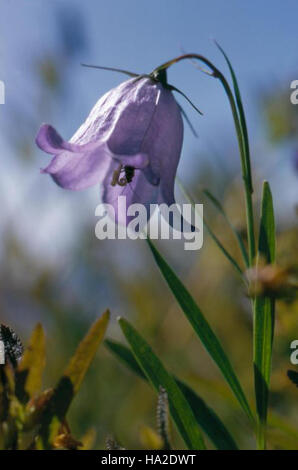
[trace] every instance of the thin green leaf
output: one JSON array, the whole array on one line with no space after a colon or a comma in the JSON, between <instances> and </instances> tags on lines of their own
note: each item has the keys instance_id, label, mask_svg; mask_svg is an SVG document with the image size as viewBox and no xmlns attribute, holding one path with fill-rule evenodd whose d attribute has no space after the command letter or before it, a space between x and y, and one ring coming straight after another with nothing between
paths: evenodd
<instances>
[{"instance_id":1,"label":"thin green leaf","mask_svg":"<svg viewBox=\"0 0 298 470\"><path fill-rule=\"evenodd\" d=\"M266 180L263 185L262 205L261 212L261 217L259 239L258 252L259 256L263 257L268 264L271 264L275 262L275 247L276 243L275 238L275 223L272 196L269 184Z\"/></svg>"},{"instance_id":2,"label":"thin green leaf","mask_svg":"<svg viewBox=\"0 0 298 470\"><path fill-rule=\"evenodd\" d=\"M179 108L181 113L189 127L194 136L194 137L198 138L198 135L187 114L181 105L177 103L178 107Z\"/></svg>"},{"instance_id":3,"label":"thin green leaf","mask_svg":"<svg viewBox=\"0 0 298 470\"><path fill-rule=\"evenodd\" d=\"M236 271L239 276L239 273L242 279L244 281L243 272L241 268L237 262L222 244L215 234L210 226L207 222L205 218L203 216L203 223L209 234L218 247L222 252L224 255L232 265ZM177 181L184 195L194 208L196 211L196 207L194 202L190 195L188 194L179 178L177 177Z\"/></svg>"},{"instance_id":4,"label":"thin green leaf","mask_svg":"<svg viewBox=\"0 0 298 470\"><path fill-rule=\"evenodd\" d=\"M87 334L81 342L78 347L67 368L64 373L64 377L68 378L72 384L74 395L78 390L79 388L101 342L104 336L109 320L109 311L106 311L91 327Z\"/></svg>"},{"instance_id":5,"label":"thin green leaf","mask_svg":"<svg viewBox=\"0 0 298 470\"><path fill-rule=\"evenodd\" d=\"M27 347L17 369L16 378L16 394L21 401L26 401L29 397L31 398L40 391L42 384L42 375L45 364L45 335L41 324L37 324L33 331L30 339L28 349Z\"/></svg>"},{"instance_id":6,"label":"thin green leaf","mask_svg":"<svg viewBox=\"0 0 298 470\"><path fill-rule=\"evenodd\" d=\"M266 427L270 380L274 331L275 311L275 303L274 298L259 296L255 298L254 307L254 362L255 384L255 390L258 420L258 447L263 450L266 445ZM258 250L258 259L270 264L275 262L275 226L273 205L271 192L268 182L264 182L263 189Z\"/></svg>"},{"instance_id":7,"label":"thin green leaf","mask_svg":"<svg viewBox=\"0 0 298 470\"><path fill-rule=\"evenodd\" d=\"M297 446L298 444L298 432L297 428L294 424L290 423L288 419L285 417L281 416L276 413L272 411L271 411L268 417L268 425L274 428L277 428L283 432L290 438L292 438L293 442L295 441ZM292 450L292 447L287 447L288 449L291 448Z\"/></svg>"},{"instance_id":8,"label":"thin green leaf","mask_svg":"<svg viewBox=\"0 0 298 470\"><path fill-rule=\"evenodd\" d=\"M89 64L81 63L81 66L89 68L91 68L108 71L116 72L124 74L130 77L138 77L141 75L139 74L125 70L112 67L108 67L95 65Z\"/></svg>"},{"instance_id":9,"label":"thin green leaf","mask_svg":"<svg viewBox=\"0 0 298 470\"><path fill-rule=\"evenodd\" d=\"M218 450L230 450L237 449L237 446L233 438L222 422L212 409L207 406L202 398L198 396L196 392L190 387L178 379L174 375L174 378L177 384L182 391L192 410L199 426L205 432ZM131 369L135 374L144 379L147 380L147 378L139 366L130 350L125 346L117 342L110 340L106 340L105 343L111 352Z\"/></svg>"},{"instance_id":10,"label":"thin green leaf","mask_svg":"<svg viewBox=\"0 0 298 470\"><path fill-rule=\"evenodd\" d=\"M251 172L250 157L249 142L246 122L244 110L242 100L238 83L236 76L230 61L227 55L219 44L215 40L215 43L223 55L226 61L230 71L232 79L237 106L239 114L240 121L243 137L243 141L245 158L246 174L247 180L251 193L253 192L253 188Z\"/></svg>"},{"instance_id":11,"label":"thin green leaf","mask_svg":"<svg viewBox=\"0 0 298 470\"><path fill-rule=\"evenodd\" d=\"M167 371L159 359L154 353L151 348L133 327L124 319L120 317L119 323L123 333L130 346L137 361L150 382L158 392L161 385L166 391L169 401L171 413L179 431L189 449L196 450L200 450L205 449L204 441L193 413L188 403L180 389L171 375Z\"/></svg>"},{"instance_id":12,"label":"thin green leaf","mask_svg":"<svg viewBox=\"0 0 298 470\"><path fill-rule=\"evenodd\" d=\"M226 54L220 46L216 43L217 46L225 58L231 74L236 101L236 110L235 107L234 98L230 93L229 87L225 81L222 81L228 95L230 102L235 124L239 146L242 168L242 174L244 182L246 205L247 228L249 255L249 266L252 266L254 261L256 251L254 229L254 219L252 198L253 188L251 169L250 157L249 142L246 122L245 115L240 92L235 73L229 60Z\"/></svg>"},{"instance_id":13,"label":"thin green leaf","mask_svg":"<svg viewBox=\"0 0 298 470\"><path fill-rule=\"evenodd\" d=\"M232 223L226 213L223 207L219 201L218 200L209 190L206 189L202 191L206 196L209 199L222 215L230 227L237 241L242 254L243 259L246 266L247 268L249 265L249 263L247 251L242 238L238 231Z\"/></svg>"},{"instance_id":14,"label":"thin green leaf","mask_svg":"<svg viewBox=\"0 0 298 470\"><path fill-rule=\"evenodd\" d=\"M229 360L217 337L214 333L198 306L183 284L158 251L148 238L148 243L156 262L176 299L187 318L208 352L221 371L226 380L243 409L249 418L254 419L248 403L241 386Z\"/></svg>"},{"instance_id":15,"label":"thin green leaf","mask_svg":"<svg viewBox=\"0 0 298 470\"><path fill-rule=\"evenodd\" d=\"M143 371L135 359L129 348L121 343L109 339L105 339L104 343L113 354L118 358L127 366L138 376L143 379L147 380L147 378Z\"/></svg>"},{"instance_id":16,"label":"thin green leaf","mask_svg":"<svg viewBox=\"0 0 298 470\"><path fill-rule=\"evenodd\" d=\"M176 86L171 85L167 85L167 86L171 91L175 91L182 95L193 108L201 115L203 115L203 114L182 91L175 87Z\"/></svg>"},{"instance_id":17,"label":"thin green leaf","mask_svg":"<svg viewBox=\"0 0 298 470\"><path fill-rule=\"evenodd\" d=\"M58 432L59 428L65 417L69 407L83 380L87 371L104 336L109 320L109 311L106 311L91 327L79 345L74 355L71 359L69 364L54 390L54 392L44 413L42 425L36 446L40 449L49 448L53 442Z\"/></svg>"}]
</instances>

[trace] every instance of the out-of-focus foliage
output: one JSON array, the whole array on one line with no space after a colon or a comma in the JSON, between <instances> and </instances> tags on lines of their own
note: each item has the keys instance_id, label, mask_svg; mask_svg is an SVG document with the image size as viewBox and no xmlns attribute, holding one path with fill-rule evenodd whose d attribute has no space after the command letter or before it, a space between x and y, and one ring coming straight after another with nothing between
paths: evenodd
<instances>
[{"instance_id":1,"label":"out-of-focus foliage","mask_svg":"<svg viewBox=\"0 0 298 470\"><path fill-rule=\"evenodd\" d=\"M278 144L279 145L290 142L294 148L291 155L294 169L298 173L298 106L292 103L290 97L291 92L288 87L288 82L286 88L280 85L263 93L261 100L262 108L266 123L269 138L274 145ZM289 84L292 82L289 79Z\"/></svg>"},{"instance_id":2,"label":"out-of-focus foliage","mask_svg":"<svg viewBox=\"0 0 298 470\"><path fill-rule=\"evenodd\" d=\"M42 391L42 376L45 364L45 337L43 329L39 323L34 329L28 346L20 358L21 343L16 334L9 328L1 325L1 339L4 343L5 353L5 364L0 366L0 449L13 449L17 450L34 449L78 449L88 445L88 437L82 442L74 438L66 419L68 409L104 336L109 318L109 312L105 312L94 324L81 342L63 375L56 386Z\"/></svg>"},{"instance_id":3,"label":"out-of-focus foliage","mask_svg":"<svg viewBox=\"0 0 298 470\"><path fill-rule=\"evenodd\" d=\"M289 87L285 88L279 87L279 89L273 89L273 91L268 91L263 95L262 100L264 112L267 122L267 129L268 129L270 138L275 142L279 142L291 138L297 139L298 131L298 113L297 106L293 105L290 100L290 95L291 91Z\"/></svg>"}]
</instances>

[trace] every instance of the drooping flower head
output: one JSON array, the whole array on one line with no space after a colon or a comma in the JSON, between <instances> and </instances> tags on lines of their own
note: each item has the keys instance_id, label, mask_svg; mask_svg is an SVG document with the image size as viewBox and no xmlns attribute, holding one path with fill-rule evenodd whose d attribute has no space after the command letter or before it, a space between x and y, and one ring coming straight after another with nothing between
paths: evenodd
<instances>
[{"instance_id":1,"label":"drooping flower head","mask_svg":"<svg viewBox=\"0 0 298 470\"><path fill-rule=\"evenodd\" d=\"M36 138L37 145L43 150L53 156L51 163L41 172L50 174L56 183L64 189L79 190L87 188L98 183L102 184L102 201L114 206L117 223L128 224L127 214L117 213L118 208L117 204L118 196L126 196L126 206L135 203L140 203L145 205L166 203L168 205L174 204L174 184L176 172L180 157L183 139L183 125L180 108L173 95L172 90L180 91L167 84L166 70L156 70L150 75L130 74L131 78L105 94L94 106L86 120L69 141L65 141L53 127L46 124L42 125Z\"/></svg>"}]
</instances>

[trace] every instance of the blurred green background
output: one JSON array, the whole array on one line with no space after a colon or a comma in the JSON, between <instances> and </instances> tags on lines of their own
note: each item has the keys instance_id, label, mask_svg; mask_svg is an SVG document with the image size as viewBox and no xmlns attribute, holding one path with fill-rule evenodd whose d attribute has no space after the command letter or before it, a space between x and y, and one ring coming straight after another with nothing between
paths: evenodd
<instances>
[{"instance_id":1,"label":"blurred green background","mask_svg":"<svg viewBox=\"0 0 298 470\"><path fill-rule=\"evenodd\" d=\"M298 78L297 52L296 1L270 1L271 10L255 0L244 6L240 2L200 1L128 2L66 1L2 1L0 58L2 79L6 88L6 103L0 107L1 122L0 223L0 322L10 325L19 335L25 344L34 325L41 321L47 333L47 370L45 386L55 382L92 321L106 308L111 309L112 319L108 332L109 337L122 340L116 320L118 314L127 317L148 341L170 370L193 386L224 421L242 448L252 448L254 443L247 423L216 368L200 345L161 277L144 241L100 241L95 238L95 208L99 201L99 187L78 193L63 191L38 170L47 163L47 157L35 148L34 139L41 122L54 124L65 138L70 138L98 98L122 80L121 76L82 68L79 63L86 62L148 72L164 61L180 54L181 49L205 54L223 69L224 64L209 37L216 37L227 51L237 72L247 113L255 181L255 205L258 212L261 182L266 177L272 186L278 229L278 263L283 267L297 265L298 143L298 108L290 103L290 82ZM189 95L204 113L204 118L199 117L181 101L199 135L199 139L194 138L187 127L179 175L196 202L203 202L206 218L221 241L240 262L240 255L226 223L203 197L202 188L208 188L219 198L238 229L245 235L244 204L238 155L232 120L226 99L216 81L203 75L190 64L184 63L170 71L170 81ZM223 343L249 396L253 398L252 365L252 320L247 296L240 281L206 232L203 247L198 253L184 251L183 242L159 243L159 247L187 285ZM149 386L134 376L102 346L72 407L69 417L74 436L80 438L92 427L96 432L94 448L104 448L107 435L111 434L127 448L143 448L142 427L155 425L156 396ZM270 423L279 425L270 427L269 446L276 448L298 448L297 390L287 379L286 372L290 367L290 342L298 337L298 302L278 301L276 339L274 350ZM176 447L182 444L175 435ZM177 200L183 199L177 188Z\"/></svg>"}]
</instances>

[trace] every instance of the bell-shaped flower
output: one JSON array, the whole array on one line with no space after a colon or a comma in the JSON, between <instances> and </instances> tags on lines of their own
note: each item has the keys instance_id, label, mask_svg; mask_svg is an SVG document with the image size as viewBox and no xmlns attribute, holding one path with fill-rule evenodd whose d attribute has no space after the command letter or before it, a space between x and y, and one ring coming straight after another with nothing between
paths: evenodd
<instances>
[{"instance_id":1,"label":"bell-shaped flower","mask_svg":"<svg viewBox=\"0 0 298 470\"><path fill-rule=\"evenodd\" d=\"M102 201L114 206L117 223L128 224L127 214L117 213L117 204L118 196L126 196L126 207L134 203L139 203L144 205L165 203L170 206L174 201L174 185L176 172L180 157L183 139L183 124L180 108L172 94L171 87L167 85L165 70L158 79L158 74L147 76L137 76L124 82L104 95L95 105L86 120L69 141L65 141L53 127L45 124L41 126L36 139L37 146L53 156L51 163L41 172L50 174L56 183L64 189L79 190L87 188L98 183L102 184Z\"/></svg>"}]
</instances>

